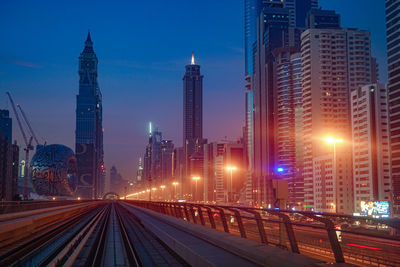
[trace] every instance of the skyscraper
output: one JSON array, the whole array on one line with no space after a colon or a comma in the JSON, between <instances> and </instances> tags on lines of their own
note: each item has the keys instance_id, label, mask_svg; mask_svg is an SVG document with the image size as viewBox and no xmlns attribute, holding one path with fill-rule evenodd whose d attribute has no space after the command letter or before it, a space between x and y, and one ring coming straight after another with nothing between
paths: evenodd
<instances>
[{"instance_id":1,"label":"skyscraper","mask_svg":"<svg viewBox=\"0 0 400 267\"><path fill-rule=\"evenodd\" d=\"M302 156L304 148L302 141L302 129L303 125L302 112L301 58L300 47L276 48L273 53L275 58L276 80L276 94L275 101L276 119L275 123L276 133L275 137L276 151L276 165L281 171L278 178L288 180L289 197L288 201L291 206L295 206L301 209L304 199L303 164Z\"/></svg>"},{"instance_id":2,"label":"skyscraper","mask_svg":"<svg viewBox=\"0 0 400 267\"><path fill-rule=\"evenodd\" d=\"M186 71L183 80L183 101L184 99L183 108L184 106L183 115L183 143L186 147L186 153L190 155L195 152L195 143L203 138L203 107L202 105L203 75L200 74L200 66L195 63L194 54L192 54L191 64L185 67Z\"/></svg>"},{"instance_id":3,"label":"skyscraper","mask_svg":"<svg viewBox=\"0 0 400 267\"><path fill-rule=\"evenodd\" d=\"M387 43L388 65L388 83L389 105L390 140L391 148L391 171L393 195L393 203L395 207L395 212L400 213L400 36L399 32L400 22L400 2L397 0L386 0L386 29Z\"/></svg>"},{"instance_id":4,"label":"skyscraper","mask_svg":"<svg viewBox=\"0 0 400 267\"><path fill-rule=\"evenodd\" d=\"M93 49L93 43L89 32L86 40L84 49L79 58L79 93L77 96L76 121L76 155L78 163L78 176L79 178L77 195L84 198L97 198L101 196L104 181L104 164L102 116L102 95L97 80L97 68L98 60Z\"/></svg>"},{"instance_id":5,"label":"skyscraper","mask_svg":"<svg viewBox=\"0 0 400 267\"><path fill-rule=\"evenodd\" d=\"M386 86L382 84L370 84L362 87L358 90L351 92L351 107L353 158L354 207L355 212L361 212L360 202L378 201L389 200L389 194L391 187L390 173L389 144L387 93Z\"/></svg>"},{"instance_id":6,"label":"skyscraper","mask_svg":"<svg viewBox=\"0 0 400 267\"><path fill-rule=\"evenodd\" d=\"M173 165L173 157L174 145L172 140L162 140L161 143L161 184L166 184L170 182L173 176L173 169L172 171Z\"/></svg>"},{"instance_id":7,"label":"skyscraper","mask_svg":"<svg viewBox=\"0 0 400 267\"><path fill-rule=\"evenodd\" d=\"M10 117L9 116L9 111L7 110L0 110L0 131L3 139L6 139L10 144L12 141L12 121Z\"/></svg>"},{"instance_id":8,"label":"skyscraper","mask_svg":"<svg viewBox=\"0 0 400 267\"><path fill-rule=\"evenodd\" d=\"M156 182L160 180L161 176L161 151L162 133L157 129L153 129L151 121L149 124L149 135L148 144L146 145L146 149L144 157L144 163L143 176L148 182L152 181Z\"/></svg>"},{"instance_id":9,"label":"skyscraper","mask_svg":"<svg viewBox=\"0 0 400 267\"><path fill-rule=\"evenodd\" d=\"M276 156L275 135L275 102L276 90L274 82L275 78L275 71L273 51L278 48L300 46L300 36L306 23L306 16L309 11L318 6L318 0L287 0L255 1L247 0L245 4L245 53L246 105L245 147L248 170L246 176L252 176L253 200L260 203L264 202L269 203L275 202L271 182L276 174L277 163L275 161Z\"/></svg>"},{"instance_id":10,"label":"skyscraper","mask_svg":"<svg viewBox=\"0 0 400 267\"><path fill-rule=\"evenodd\" d=\"M296 46L294 39L300 40L297 38L290 38L294 41L289 40L289 13L288 9L280 7L268 7L264 8L259 17L257 35L257 39L254 56L254 72L252 84L252 90L254 93L254 134L254 160L253 183L254 200L260 203L264 202L269 203L275 202L272 189L270 185L274 176L275 168L275 142L274 137L275 133L274 122L274 96L275 92L274 85L274 60L272 52L276 48L288 46Z\"/></svg>"},{"instance_id":11,"label":"skyscraper","mask_svg":"<svg viewBox=\"0 0 400 267\"><path fill-rule=\"evenodd\" d=\"M12 136L12 121L9 115L9 110L0 110L0 200L10 201L13 200L17 200L16 196L18 192L18 177L19 155L19 147L15 144L11 144Z\"/></svg>"},{"instance_id":12,"label":"skyscraper","mask_svg":"<svg viewBox=\"0 0 400 267\"><path fill-rule=\"evenodd\" d=\"M361 86L371 83L371 54L369 32L353 29L307 29L302 35L301 53L302 57L303 136L304 148L304 192L305 204L317 210L351 213L353 209L353 192L351 158L351 150L350 105L349 101L351 92L356 90ZM327 137L344 141L337 144L324 142Z\"/></svg>"},{"instance_id":13,"label":"skyscraper","mask_svg":"<svg viewBox=\"0 0 400 267\"><path fill-rule=\"evenodd\" d=\"M186 70L183 79L183 140L185 163L185 167L184 188L188 189L188 180L191 176L190 171L190 157L197 152L202 152L204 142L203 137L203 101L202 97L203 85L203 75L200 74L200 66L195 63L194 53L192 54L191 64L185 66Z\"/></svg>"}]
</instances>

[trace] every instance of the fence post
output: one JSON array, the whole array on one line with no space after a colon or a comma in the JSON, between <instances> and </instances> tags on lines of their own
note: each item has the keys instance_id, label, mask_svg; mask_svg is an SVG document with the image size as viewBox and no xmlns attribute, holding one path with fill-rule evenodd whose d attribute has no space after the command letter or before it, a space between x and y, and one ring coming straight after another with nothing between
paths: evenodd
<instances>
[{"instance_id":1,"label":"fence post","mask_svg":"<svg viewBox=\"0 0 400 267\"><path fill-rule=\"evenodd\" d=\"M185 202L183 205L186 219L189 223L190 222L190 218L187 208L186 209L187 204Z\"/></svg>"},{"instance_id":2,"label":"fence post","mask_svg":"<svg viewBox=\"0 0 400 267\"><path fill-rule=\"evenodd\" d=\"M197 224L197 222L194 209L192 204L189 204L190 210L193 220L194 223Z\"/></svg>"},{"instance_id":3,"label":"fence post","mask_svg":"<svg viewBox=\"0 0 400 267\"><path fill-rule=\"evenodd\" d=\"M222 208L212 207L215 209L219 211L223 227L225 232L229 233L229 230L226 219L225 214Z\"/></svg>"},{"instance_id":4,"label":"fence post","mask_svg":"<svg viewBox=\"0 0 400 267\"><path fill-rule=\"evenodd\" d=\"M216 226L215 221L213 215L213 211L212 213L211 208L204 206L204 207L207 211L208 216L210 223L211 227L214 229L216 229Z\"/></svg>"},{"instance_id":5,"label":"fence post","mask_svg":"<svg viewBox=\"0 0 400 267\"><path fill-rule=\"evenodd\" d=\"M336 232L334 228L334 224L330 219L316 216L314 214L308 213L301 213L301 214L320 222L324 223L327 231L332 251L333 251L335 257L335 261L338 263L344 263L345 261L341 247L337 237Z\"/></svg>"},{"instance_id":6,"label":"fence post","mask_svg":"<svg viewBox=\"0 0 400 267\"><path fill-rule=\"evenodd\" d=\"M242 238L247 238L246 235L245 229L243 224L241 216L239 211L235 209L230 208L226 208L229 210L233 212L234 212L236 218L238 223L238 227Z\"/></svg>"},{"instance_id":7,"label":"fence post","mask_svg":"<svg viewBox=\"0 0 400 267\"><path fill-rule=\"evenodd\" d=\"M204 217L202 213L202 210L200 205L198 205L197 208L199 215L201 224L204 226L205 224Z\"/></svg>"},{"instance_id":8,"label":"fence post","mask_svg":"<svg viewBox=\"0 0 400 267\"><path fill-rule=\"evenodd\" d=\"M295 237L292 225L289 216L279 211L270 211L268 210L267 212L271 213L271 214L279 216L283 223L285 227L287 236L288 237L292 252L296 253L300 253L299 250L296 238Z\"/></svg>"},{"instance_id":9,"label":"fence post","mask_svg":"<svg viewBox=\"0 0 400 267\"><path fill-rule=\"evenodd\" d=\"M257 225L261 240L261 243L268 244L268 242L264 227L261 216L257 211L245 208L242 209L245 210L245 211L254 215Z\"/></svg>"}]
</instances>

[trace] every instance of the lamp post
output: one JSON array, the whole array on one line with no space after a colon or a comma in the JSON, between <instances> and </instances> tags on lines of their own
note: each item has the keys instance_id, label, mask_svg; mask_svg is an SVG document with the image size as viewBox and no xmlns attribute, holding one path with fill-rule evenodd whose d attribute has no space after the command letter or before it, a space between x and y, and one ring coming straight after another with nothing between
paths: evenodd
<instances>
[{"instance_id":1,"label":"lamp post","mask_svg":"<svg viewBox=\"0 0 400 267\"><path fill-rule=\"evenodd\" d=\"M337 171L336 148L336 144L339 143L343 142L343 139L339 138L326 137L325 140L328 144L333 144L333 169L335 189L335 199L334 208L336 213L338 213L338 182Z\"/></svg>"},{"instance_id":2,"label":"lamp post","mask_svg":"<svg viewBox=\"0 0 400 267\"><path fill-rule=\"evenodd\" d=\"M200 178L199 176L193 176L192 178L195 182L195 194L193 200L197 200L197 183Z\"/></svg>"},{"instance_id":3,"label":"lamp post","mask_svg":"<svg viewBox=\"0 0 400 267\"><path fill-rule=\"evenodd\" d=\"M177 185L180 183L176 182L171 183L173 184L174 188L174 198L176 201L177 197Z\"/></svg>"},{"instance_id":4,"label":"lamp post","mask_svg":"<svg viewBox=\"0 0 400 267\"><path fill-rule=\"evenodd\" d=\"M233 202L233 189L232 191L233 187L232 185L233 179L232 180L233 175L233 171L236 171L237 169L237 167L235 166L229 166L225 168L227 169L225 170L230 171L230 189L228 195L228 202Z\"/></svg>"},{"instance_id":5,"label":"lamp post","mask_svg":"<svg viewBox=\"0 0 400 267\"><path fill-rule=\"evenodd\" d=\"M165 185L161 185L160 187L162 191L162 200L164 201L165 200L164 195L164 189L167 187Z\"/></svg>"}]
</instances>

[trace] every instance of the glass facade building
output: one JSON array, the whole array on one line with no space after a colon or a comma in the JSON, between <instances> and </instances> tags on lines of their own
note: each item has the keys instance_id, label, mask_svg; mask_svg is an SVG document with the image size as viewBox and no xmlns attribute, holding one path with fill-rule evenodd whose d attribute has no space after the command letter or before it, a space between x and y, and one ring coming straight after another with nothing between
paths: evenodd
<instances>
[{"instance_id":1,"label":"glass facade building","mask_svg":"<svg viewBox=\"0 0 400 267\"><path fill-rule=\"evenodd\" d=\"M104 164L102 114L102 95L97 80L97 68L98 60L93 49L93 43L89 32L84 49L79 58L79 93L77 96L76 121L76 155L78 163L78 173L79 181L77 194L82 198L93 199L101 197L104 186Z\"/></svg>"}]
</instances>

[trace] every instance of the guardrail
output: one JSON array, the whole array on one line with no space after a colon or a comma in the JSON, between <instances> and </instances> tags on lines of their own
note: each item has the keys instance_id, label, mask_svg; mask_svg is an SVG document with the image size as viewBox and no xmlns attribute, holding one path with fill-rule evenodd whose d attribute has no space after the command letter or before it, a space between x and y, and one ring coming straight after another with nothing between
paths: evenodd
<instances>
[{"instance_id":1,"label":"guardrail","mask_svg":"<svg viewBox=\"0 0 400 267\"><path fill-rule=\"evenodd\" d=\"M32 210L45 208L61 206L81 203L93 201L94 200L45 200L41 201L0 201L0 214L19 212Z\"/></svg>"},{"instance_id":2,"label":"guardrail","mask_svg":"<svg viewBox=\"0 0 400 267\"><path fill-rule=\"evenodd\" d=\"M125 200L126 202L164 214L198 224L234 234L266 244L273 245L296 253L307 254L319 254L320 257L331 258L338 263L345 263L345 258L349 261L363 263L376 263L380 266L389 266L393 264L400 264L398 257L398 251L393 253L393 260L390 253L383 253L379 247L352 244L354 240L362 239L369 244L379 243L382 238L391 242L399 243L400 250L400 237L382 233L360 229L342 228L346 223L351 225L356 222L371 225L379 225L384 228L400 230L400 219L374 219L327 213L300 211L265 209L237 206L231 206L211 205L194 203L160 202ZM379 253L365 252L365 248L370 248ZM349 241L341 244L342 239Z\"/></svg>"}]
</instances>

